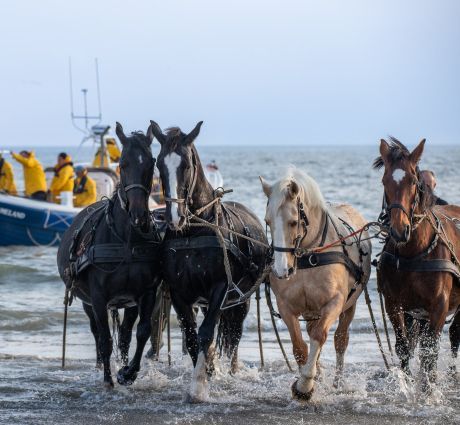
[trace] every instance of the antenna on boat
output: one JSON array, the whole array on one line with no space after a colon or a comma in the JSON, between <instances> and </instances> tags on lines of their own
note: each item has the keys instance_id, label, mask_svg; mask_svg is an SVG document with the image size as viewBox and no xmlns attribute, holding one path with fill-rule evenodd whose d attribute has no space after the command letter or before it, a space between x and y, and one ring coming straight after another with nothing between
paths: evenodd
<instances>
[{"instance_id":1,"label":"antenna on boat","mask_svg":"<svg viewBox=\"0 0 460 425\"><path fill-rule=\"evenodd\" d=\"M87 101L88 89L84 87L81 91L83 96L83 101L84 111L83 115L79 115L74 112L73 86L72 65L71 59L69 56L69 78L70 100L71 118L73 126L79 131L86 134L85 140L86 139L91 137L91 130L89 127L90 121L97 121L93 124L96 125L101 122L102 118L100 86L99 75L98 60L99 59L95 58L96 87L97 91L98 113L97 115L89 115L88 112ZM78 121L84 121L84 128L78 125Z\"/></svg>"}]
</instances>

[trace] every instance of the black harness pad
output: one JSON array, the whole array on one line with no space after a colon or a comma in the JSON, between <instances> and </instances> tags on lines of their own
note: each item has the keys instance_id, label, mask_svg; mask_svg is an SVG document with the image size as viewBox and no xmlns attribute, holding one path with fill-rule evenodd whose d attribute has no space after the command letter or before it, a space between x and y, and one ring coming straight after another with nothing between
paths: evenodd
<instances>
[{"instance_id":1,"label":"black harness pad","mask_svg":"<svg viewBox=\"0 0 460 425\"><path fill-rule=\"evenodd\" d=\"M414 259L410 259L403 257L396 256L383 250L380 261L381 264L390 265L398 271L415 272L448 272L460 279L460 271L452 261L444 259L439 259L421 260L418 258Z\"/></svg>"},{"instance_id":2,"label":"black harness pad","mask_svg":"<svg viewBox=\"0 0 460 425\"><path fill-rule=\"evenodd\" d=\"M360 267L353 262L347 255L342 252L335 252L310 253L302 256L297 259L297 269L306 269L319 267L328 265L337 264L342 264L352 273L356 280L360 280L363 273Z\"/></svg>"},{"instance_id":3,"label":"black harness pad","mask_svg":"<svg viewBox=\"0 0 460 425\"><path fill-rule=\"evenodd\" d=\"M195 236L191 237L186 237L164 241L164 249L177 251L181 250L204 249L215 248L222 249L218 236ZM246 265L249 263L249 259L233 242L226 238L224 238L224 243L227 250L237 259L243 264Z\"/></svg>"}]
</instances>

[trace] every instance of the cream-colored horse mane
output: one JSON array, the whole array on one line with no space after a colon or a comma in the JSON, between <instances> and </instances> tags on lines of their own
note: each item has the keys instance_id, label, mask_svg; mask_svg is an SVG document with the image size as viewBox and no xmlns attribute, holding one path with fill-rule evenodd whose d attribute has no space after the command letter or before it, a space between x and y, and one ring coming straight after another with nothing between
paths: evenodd
<instances>
[{"instance_id":1,"label":"cream-colored horse mane","mask_svg":"<svg viewBox=\"0 0 460 425\"><path fill-rule=\"evenodd\" d=\"M286 170L283 177L272 186L272 192L270 199L269 207L275 213L288 197L293 183L295 183L299 190L298 196L306 208L311 209L317 209L323 211L327 209L325 201L318 185L314 179L301 170L294 166L289 166Z\"/></svg>"}]
</instances>

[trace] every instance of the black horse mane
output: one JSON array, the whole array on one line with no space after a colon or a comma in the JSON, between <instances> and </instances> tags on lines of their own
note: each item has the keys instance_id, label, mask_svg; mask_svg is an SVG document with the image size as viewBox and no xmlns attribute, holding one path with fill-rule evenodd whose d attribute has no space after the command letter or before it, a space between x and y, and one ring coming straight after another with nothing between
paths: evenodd
<instances>
[{"instance_id":1,"label":"black horse mane","mask_svg":"<svg viewBox=\"0 0 460 425\"><path fill-rule=\"evenodd\" d=\"M141 147L145 148L145 151L151 153L151 151L147 142L147 136L141 131L133 131L135 132L131 132L130 136L128 136L129 141L132 142L137 142Z\"/></svg>"},{"instance_id":2,"label":"black horse mane","mask_svg":"<svg viewBox=\"0 0 460 425\"><path fill-rule=\"evenodd\" d=\"M390 153L391 161L394 162L404 159L408 159L410 155L410 152L405 145L393 136L389 136L389 141L388 141L390 148ZM384 163L383 158L380 156L374 160L373 165L373 169L379 169L383 167Z\"/></svg>"}]
</instances>

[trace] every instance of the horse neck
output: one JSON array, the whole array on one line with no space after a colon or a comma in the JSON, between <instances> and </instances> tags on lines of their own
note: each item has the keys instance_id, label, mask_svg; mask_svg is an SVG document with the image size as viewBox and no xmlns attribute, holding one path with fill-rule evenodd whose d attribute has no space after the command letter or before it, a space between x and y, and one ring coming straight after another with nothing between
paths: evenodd
<instances>
[{"instance_id":1,"label":"horse neck","mask_svg":"<svg viewBox=\"0 0 460 425\"><path fill-rule=\"evenodd\" d=\"M301 247L308 248L319 245L324 227L324 219L326 212L319 208L310 211L308 215L308 222L309 222L307 235L305 237L302 242Z\"/></svg>"},{"instance_id":2,"label":"horse neck","mask_svg":"<svg viewBox=\"0 0 460 425\"><path fill-rule=\"evenodd\" d=\"M411 257L421 253L427 249L430 245L433 240L435 233L433 228L427 218L423 218L419 225L413 231L410 238L409 242L401 246L398 246L398 252L401 256L406 257ZM424 214L430 214L430 211L424 211ZM421 210L414 213L418 214L422 214Z\"/></svg>"},{"instance_id":3,"label":"horse neck","mask_svg":"<svg viewBox=\"0 0 460 425\"><path fill-rule=\"evenodd\" d=\"M196 180L191 197L193 203L191 207L191 211L194 212L199 209L210 203L214 198L214 190L211 185L206 178L201 162L195 149L194 153L196 162ZM200 216L206 217L212 215L213 209L209 208L204 211Z\"/></svg>"}]
</instances>

